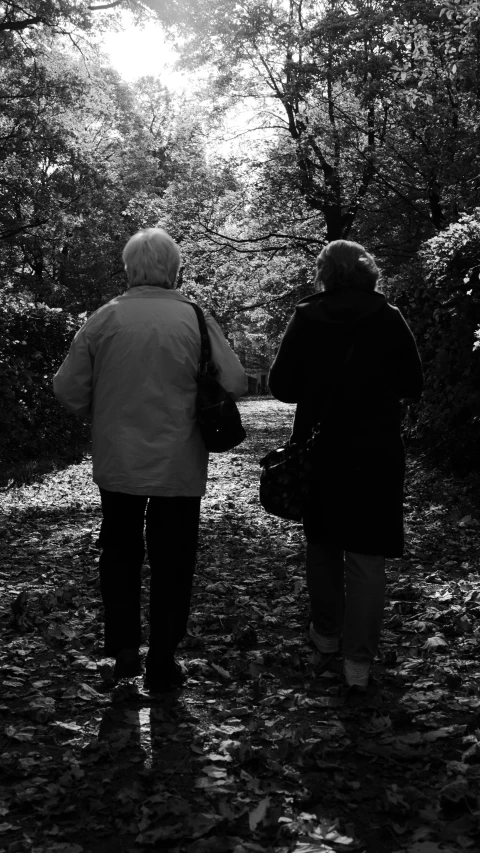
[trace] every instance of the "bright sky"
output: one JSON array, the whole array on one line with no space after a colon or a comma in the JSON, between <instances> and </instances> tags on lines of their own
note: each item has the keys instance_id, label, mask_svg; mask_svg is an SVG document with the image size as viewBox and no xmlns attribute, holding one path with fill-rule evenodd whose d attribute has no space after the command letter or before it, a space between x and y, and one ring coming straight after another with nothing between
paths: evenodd
<instances>
[{"instance_id":1,"label":"bright sky","mask_svg":"<svg viewBox=\"0 0 480 853\"><path fill-rule=\"evenodd\" d=\"M145 75L152 75L160 78L162 83L171 89L180 90L186 86L186 79L178 72L172 72L171 67L174 60L174 53L171 47L166 42L160 25L152 22L147 24L142 28L134 25L125 20L125 28L117 32L108 32L102 36L102 47L114 67L127 82Z\"/></svg>"},{"instance_id":2,"label":"bright sky","mask_svg":"<svg viewBox=\"0 0 480 853\"><path fill-rule=\"evenodd\" d=\"M173 91L180 93L188 88L188 76L172 70L175 57L174 50L165 38L161 26L155 22L151 22L142 27L133 25L132 16L127 12L123 12L123 28L117 32L110 31L102 34L102 51L108 55L111 63L125 81L129 82L145 75L152 75L159 78L163 85ZM237 104L234 116L227 120L225 138L219 144L221 152L232 153L236 148L243 149L252 146L252 137L241 132L255 126L259 123L250 108L240 109ZM195 76L198 81L199 74Z\"/></svg>"}]
</instances>

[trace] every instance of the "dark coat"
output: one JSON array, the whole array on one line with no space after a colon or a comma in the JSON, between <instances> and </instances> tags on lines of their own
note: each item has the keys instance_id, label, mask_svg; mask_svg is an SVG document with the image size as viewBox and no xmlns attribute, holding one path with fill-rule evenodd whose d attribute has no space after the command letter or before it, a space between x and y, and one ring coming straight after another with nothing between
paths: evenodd
<instances>
[{"instance_id":1,"label":"dark coat","mask_svg":"<svg viewBox=\"0 0 480 853\"><path fill-rule=\"evenodd\" d=\"M269 385L273 396L286 403L298 403L291 440L301 442L308 439L314 426L321 422L321 437L315 456L315 474L311 500L305 509L303 522L307 541L328 544L359 553L401 556L403 549L403 486L405 463L401 430L401 398L419 398L423 384L421 363L413 336L401 313L379 293L350 289L313 294L298 304L286 330L270 372Z\"/></svg>"}]
</instances>

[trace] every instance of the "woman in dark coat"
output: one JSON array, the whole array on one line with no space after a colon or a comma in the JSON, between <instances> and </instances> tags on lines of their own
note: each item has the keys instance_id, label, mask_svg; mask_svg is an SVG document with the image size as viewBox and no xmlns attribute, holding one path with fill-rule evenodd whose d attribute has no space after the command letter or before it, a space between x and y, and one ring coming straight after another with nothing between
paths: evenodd
<instances>
[{"instance_id":1,"label":"woman in dark coat","mask_svg":"<svg viewBox=\"0 0 480 853\"><path fill-rule=\"evenodd\" d=\"M376 290L379 271L372 256L359 244L339 239L327 245L317 259L316 293L299 302L291 319L270 372L269 383L273 396L284 402L297 404L292 441L305 442L316 424L321 423L321 440L316 451L312 495L304 511L303 523L307 544L306 572L311 608L310 638L325 657L339 650L339 640L343 634L344 671L348 687L367 687L371 662L377 652L383 616L385 589L385 557L400 557L403 551L403 487L405 463L401 429L401 399L420 397L423 381L421 364L414 338L401 313Z\"/></svg>"}]
</instances>

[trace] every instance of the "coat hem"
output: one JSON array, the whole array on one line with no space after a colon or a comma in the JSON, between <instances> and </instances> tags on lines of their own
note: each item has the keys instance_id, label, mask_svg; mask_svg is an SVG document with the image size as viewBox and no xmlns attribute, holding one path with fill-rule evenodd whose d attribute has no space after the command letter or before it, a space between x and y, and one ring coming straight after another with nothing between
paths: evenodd
<instances>
[{"instance_id":1,"label":"coat hem","mask_svg":"<svg viewBox=\"0 0 480 853\"><path fill-rule=\"evenodd\" d=\"M175 490L151 485L139 486L135 487L120 483L111 483L101 482L94 477L93 480L98 487L107 491L112 492L149 497L204 497L206 492L206 488L193 490L188 489L180 490Z\"/></svg>"}]
</instances>

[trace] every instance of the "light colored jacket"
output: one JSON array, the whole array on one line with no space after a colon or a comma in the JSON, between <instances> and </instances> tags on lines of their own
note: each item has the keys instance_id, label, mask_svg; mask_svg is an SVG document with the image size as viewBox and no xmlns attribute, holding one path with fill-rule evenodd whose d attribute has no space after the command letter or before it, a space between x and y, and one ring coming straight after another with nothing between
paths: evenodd
<instances>
[{"instance_id":1,"label":"light colored jacket","mask_svg":"<svg viewBox=\"0 0 480 853\"><path fill-rule=\"evenodd\" d=\"M97 310L77 333L66 358L54 378L54 393L62 405L75 414L90 417L92 425L93 479L100 487L110 491L153 496L200 496L205 493L208 457L195 417L196 378L200 355L200 335L195 311L181 292L153 286L133 287ZM206 317L214 363L219 368L218 381L236 398L247 392L248 383L244 370L213 318Z\"/></svg>"}]
</instances>

